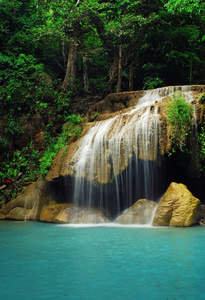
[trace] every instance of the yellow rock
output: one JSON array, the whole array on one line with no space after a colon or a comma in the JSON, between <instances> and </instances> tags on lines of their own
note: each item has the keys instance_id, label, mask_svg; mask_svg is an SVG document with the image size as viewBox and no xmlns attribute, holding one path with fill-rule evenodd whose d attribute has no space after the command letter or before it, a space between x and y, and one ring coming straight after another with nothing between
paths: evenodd
<instances>
[{"instance_id":1,"label":"yellow rock","mask_svg":"<svg viewBox=\"0 0 205 300\"><path fill-rule=\"evenodd\" d=\"M22 207L16 207L12 209L6 216L7 219L20 220L24 220L25 218L25 209Z\"/></svg>"},{"instance_id":2,"label":"yellow rock","mask_svg":"<svg viewBox=\"0 0 205 300\"><path fill-rule=\"evenodd\" d=\"M56 222L55 220L58 214L66 209L69 206L66 204L54 204L52 205L44 206L41 211L40 215L39 220L45 222Z\"/></svg>"},{"instance_id":3,"label":"yellow rock","mask_svg":"<svg viewBox=\"0 0 205 300\"><path fill-rule=\"evenodd\" d=\"M46 186L45 182L37 181L26 188L25 192L16 198L4 205L0 211L0 219L28 220L34 220L38 219L39 206L40 202L41 195L44 195Z\"/></svg>"},{"instance_id":4,"label":"yellow rock","mask_svg":"<svg viewBox=\"0 0 205 300\"><path fill-rule=\"evenodd\" d=\"M192 194L187 188L184 184L180 184L172 182L163 196L159 205L156 211L153 223L154 226L177 226L181 227L186 226L191 226L195 224L199 221L201 205L200 200L192 195Z\"/></svg>"},{"instance_id":5,"label":"yellow rock","mask_svg":"<svg viewBox=\"0 0 205 300\"><path fill-rule=\"evenodd\" d=\"M95 223L93 224L101 223L105 223L109 221L101 212L95 209L89 209L81 207L76 207L71 204L51 204L53 205L44 206L41 212L39 220L42 221L46 222L63 223L73 223L77 224L82 223Z\"/></svg>"}]
</instances>

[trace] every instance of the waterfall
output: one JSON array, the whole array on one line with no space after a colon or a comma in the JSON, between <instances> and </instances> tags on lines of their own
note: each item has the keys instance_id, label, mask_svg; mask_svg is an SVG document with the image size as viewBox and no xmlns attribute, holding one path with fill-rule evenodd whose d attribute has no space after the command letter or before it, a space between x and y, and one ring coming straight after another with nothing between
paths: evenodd
<instances>
[{"instance_id":1,"label":"waterfall","mask_svg":"<svg viewBox=\"0 0 205 300\"><path fill-rule=\"evenodd\" d=\"M145 91L143 97L139 99L138 104L133 108L126 112L104 121L100 121L95 124L82 139L81 143L72 160L73 162L72 175L74 178L74 189L73 202L77 205L88 207L92 207L105 208L109 211L118 214L122 209L126 208L142 197L154 200L159 196L158 188L160 184L160 177L162 170L161 166L160 141L161 132L159 110L159 104L163 98L179 90L187 95L187 101L191 102L190 87L167 87L148 91Z\"/></svg>"}]
</instances>

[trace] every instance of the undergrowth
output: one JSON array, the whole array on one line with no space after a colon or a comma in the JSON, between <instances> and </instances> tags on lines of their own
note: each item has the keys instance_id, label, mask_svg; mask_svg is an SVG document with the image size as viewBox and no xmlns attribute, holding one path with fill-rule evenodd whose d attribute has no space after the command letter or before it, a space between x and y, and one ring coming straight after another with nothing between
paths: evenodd
<instances>
[{"instance_id":1,"label":"undergrowth","mask_svg":"<svg viewBox=\"0 0 205 300\"><path fill-rule=\"evenodd\" d=\"M0 167L0 179L6 179L11 178L14 184L6 189L1 191L0 200L0 207L14 198L21 192L25 183L34 181L41 177L45 177L49 170L55 157L60 149L68 145L69 141L75 141L80 137L82 129L82 124L83 120L81 116L73 114L73 115L66 117L66 123L62 127L61 133L55 134L53 132L53 124L51 123L48 124L44 133L44 143L41 150L36 150L33 143L32 141L25 147L19 150L14 151L12 154L8 153L2 157ZM0 148L5 154L9 144L9 141L4 138L0 137ZM66 152L66 149L63 150L63 156ZM19 178L19 173L21 175Z\"/></svg>"}]
</instances>

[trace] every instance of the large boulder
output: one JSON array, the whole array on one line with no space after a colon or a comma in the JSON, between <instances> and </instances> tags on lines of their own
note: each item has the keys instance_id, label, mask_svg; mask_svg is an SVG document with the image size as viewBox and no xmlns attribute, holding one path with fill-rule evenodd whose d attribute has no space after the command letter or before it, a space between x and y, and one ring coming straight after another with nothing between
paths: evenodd
<instances>
[{"instance_id":1,"label":"large boulder","mask_svg":"<svg viewBox=\"0 0 205 300\"><path fill-rule=\"evenodd\" d=\"M157 203L153 201L145 199L140 199L130 207L123 212L117 219L116 221L119 223L124 224L149 224L152 220L153 213L156 207L157 207Z\"/></svg>"},{"instance_id":2,"label":"large boulder","mask_svg":"<svg viewBox=\"0 0 205 300\"><path fill-rule=\"evenodd\" d=\"M39 220L45 222L56 222L55 220L59 213L62 211L66 210L68 208L68 204L55 204L56 203L48 205L47 205L43 207L40 213Z\"/></svg>"},{"instance_id":3,"label":"large boulder","mask_svg":"<svg viewBox=\"0 0 205 300\"><path fill-rule=\"evenodd\" d=\"M201 205L200 200L193 196L191 192L187 188L184 184L180 184L172 182L163 196L159 205L155 213L155 216L152 225L157 226L177 226L181 227L186 226L191 226L195 224L199 221L201 209Z\"/></svg>"},{"instance_id":4,"label":"large boulder","mask_svg":"<svg viewBox=\"0 0 205 300\"><path fill-rule=\"evenodd\" d=\"M106 223L110 221L99 211L95 209L89 209L80 207L76 207L71 204L52 204L50 205L44 206L41 211L40 217L39 220L44 222L65 223L77 224L82 223L89 223L93 224Z\"/></svg>"},{"instance_id":5,"label":"large boulder","mask_svg":"<svg viewBox=\"0 0 205 300\"><path fill-rule=\"evenodd\" d=\"M26 188L25 192L13 200L9 202L0 209L0 219L5 219L24 220L37 220L38 218L40 201L41 197L45 190L46 186L45 182L41 181L37 181Z\"/></svg>"}]
</instances>

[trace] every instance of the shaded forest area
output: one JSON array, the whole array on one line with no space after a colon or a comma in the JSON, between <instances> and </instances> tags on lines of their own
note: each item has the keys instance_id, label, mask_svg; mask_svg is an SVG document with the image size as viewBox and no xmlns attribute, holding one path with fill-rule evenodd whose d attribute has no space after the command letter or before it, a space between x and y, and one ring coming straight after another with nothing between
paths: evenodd
<instances>
[{"instance_id":1,"label":"shaded forest area","mask_svg":"<svg viewBox=\"0 0 205 300\"><path fill-rule=\"evenodd\" d=\"M15 186L21 186L21 182L36 180L40 175L45 175L59 149L68 143L69 139L75 140L79 137L82 127L83 116L91 104L102 99L109 93L132 90L149 89L170 85L199 84L205 84L205 4L199 0L169 0L151 0L129 1L109 0L111 1L83 0L68 1L62 0L1 0L0 5L0 40L1 44L0 61L0 99L1 103L0 120L0 178L19 179ZM16 195L16 189L12 190L3 196L7 201Z\"/></svg>"}]
</instances>

